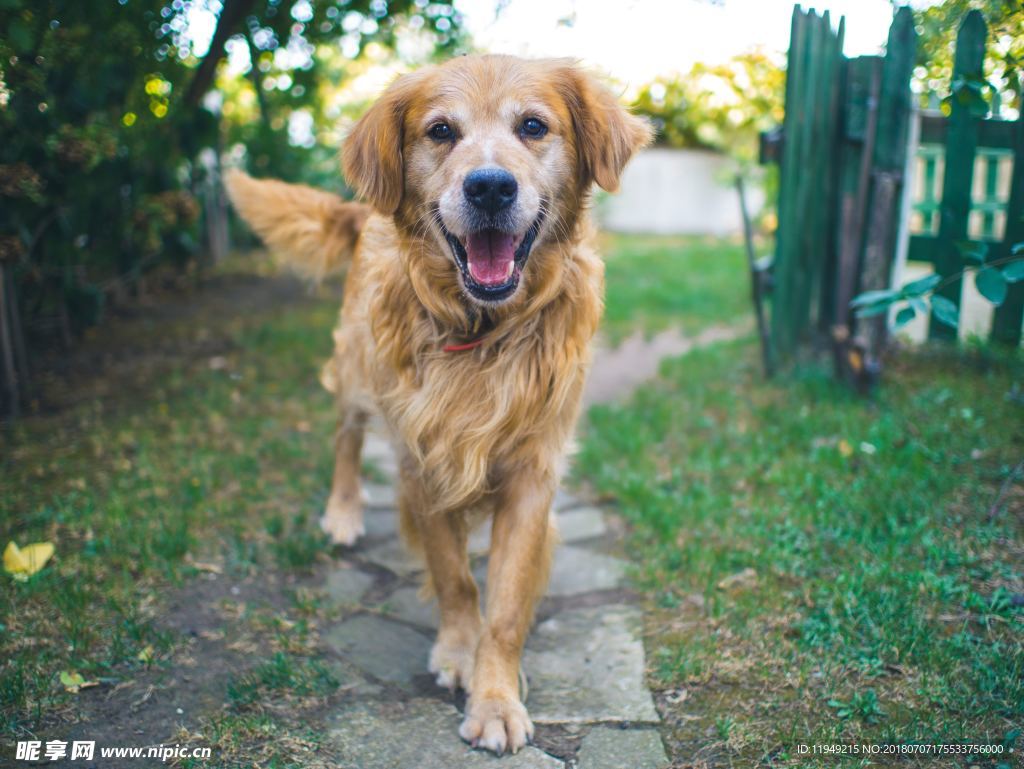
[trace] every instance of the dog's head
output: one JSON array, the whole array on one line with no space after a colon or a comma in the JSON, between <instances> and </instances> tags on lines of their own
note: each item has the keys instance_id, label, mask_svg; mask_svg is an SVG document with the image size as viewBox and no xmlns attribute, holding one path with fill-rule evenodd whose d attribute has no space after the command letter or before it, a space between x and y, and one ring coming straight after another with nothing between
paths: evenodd
<instances>
[{"instance_id":1,"label":"dog's head","mask_svg":"<svg viewBox=\"0 0 1024 769\"><path fill-rule=\"evenodd\" d=\"M627 160L651 139L649 126L623 109L606 89L567 60L525 60L507 56L465 56L399 78L359 121L345 142L343 156L346 179L381 213L393 215L402 232L438 245L422 258L445 258L449 276L475 304L496 305L509 301L518 291L529 257L546 244L573 236L576 219L593 183L614 192ZM443 274L439 263L423 267Z\"/></svg>"}]
</instances>

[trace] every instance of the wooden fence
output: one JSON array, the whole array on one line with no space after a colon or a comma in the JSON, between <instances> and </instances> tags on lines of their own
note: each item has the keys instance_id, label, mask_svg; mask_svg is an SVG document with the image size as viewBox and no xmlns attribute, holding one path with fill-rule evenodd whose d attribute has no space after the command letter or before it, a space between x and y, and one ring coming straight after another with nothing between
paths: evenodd
<instances>
[{"instance_id":1,"label":"wooden fence","mask_svg":"<svg viewBox=\"0 0 1024 769\"><path fill-rule=\"evenodd\" d=\"M918 113L911 85L917 39L910 9L899 9L890 28L885 55L847 59L842 53L844 20L834 28L827 12L822 15L794 8L786 85L786 113L781 133L764 141L762 159L780 161L779 223L773 267L770 339L777 360L792 359L802 341L823 337L832 343L839 371L866 387L877 374L888 330L885 316L857 319L849 303L859 293L891 287L895 266L906 260L929 262L946 280L937 292L960 305L965 253L984 244L991 261L1009 255L1010 245L1024 240L1024 123L985 116L978 109L986 29L982 15L974 10L965 17L958 36L948 118L939 113ZM1021 343L1024 283L1016 283L995 313L991 338L1013 345ZM929 334L936 338L955 338L956 330L931 319ZM910 235L911 222L920 232Z\"/></svg>"}]
</instances>

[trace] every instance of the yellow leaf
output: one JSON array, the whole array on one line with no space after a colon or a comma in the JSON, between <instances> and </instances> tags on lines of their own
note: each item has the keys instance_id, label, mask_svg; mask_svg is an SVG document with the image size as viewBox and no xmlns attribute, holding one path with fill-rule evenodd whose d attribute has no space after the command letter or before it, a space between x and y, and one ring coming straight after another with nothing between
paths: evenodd
<instances>
[{"instance_id":1,"label":"yellow leaf","mask_svg":"<svg viewBox=\"0 0 1024 769\"><path fill-rule=\"evenodd\" d=\"M152 645L147 645L137 656L138 660L147 664L153 661L154 655L154 649Z\"/></svg>"},{"instance_id":2,"label":"yellow leaf","mask_svg":"<svg viewBox=\"0 0 1024 769\"><path fill-rule=\"evenodd\" d=\"M3 557L4 569L19 581L26 581L29 577L42 569L54 553L54 544L47 542L28 544L23 548L19 548L15 542L11 541L6 547Z\"/></svg>"},{"instance_id":3,"label":"yellow leaf","mask_svg":"<svg viewBox=\"0 0 1024 769\"><path fill-rule=\"evenodd\" d=\"M80 689L97 686L99 681L88 681L80 674L76 672L62 671L60 674L60 680L66 691L73 693L77 693Z\"/></svg>"},{"instance_id":4,"label":"yellow leaf","mask_svg":"<svg viewBox=\"0 0 1024 769\"><path fill-rule=\"evenodd\" d=\"M847 440L843 439L838 442L838 449L840 453L843 457L847 457L851 456L853 452L853 448Z\"/></svg>"},{"instance_id":5,"label":"yellow leaf","mask_svg":"<svg viewBox=\"0 0 1024 769\"><path fill-rule=\"evenodd\" d=\"M718 589L727 590L736 587L748 587L756 584L758 576L756 570L749 567L739 572L731 575L724 578L717 583Z\"/></svg>"}]
</instances>

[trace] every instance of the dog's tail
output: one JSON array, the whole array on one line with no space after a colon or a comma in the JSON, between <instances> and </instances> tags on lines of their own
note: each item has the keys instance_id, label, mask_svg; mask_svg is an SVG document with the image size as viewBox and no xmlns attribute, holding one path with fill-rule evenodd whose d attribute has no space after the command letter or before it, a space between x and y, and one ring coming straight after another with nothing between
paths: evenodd
<instances>
[{"instance_id":1,"label":"dog's tail","mask_svg":"<svg viewBox=\"0 0 1024 769\"><path fill-rule=\"evenodd\" d=\"M231 170L225 176L225 187L237 212L271 249L283 255L291 267L303 275L319 280L329 273L346 265L350 260L362 229L371 211L370 206L344 200L335 194L303 185L291 184L276 180L257 180L238 170Z\"/></svg>"}]
</instances>

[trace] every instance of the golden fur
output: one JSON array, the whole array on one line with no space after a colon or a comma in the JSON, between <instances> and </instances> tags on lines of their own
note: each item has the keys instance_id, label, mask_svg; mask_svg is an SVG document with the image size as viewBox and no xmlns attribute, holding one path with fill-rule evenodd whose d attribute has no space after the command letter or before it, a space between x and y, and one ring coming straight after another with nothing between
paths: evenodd
<instances>
[{"instance_id":1,"label":"golden fur","mask_svg":"<svg viewBox=\"0 0 1024 769\"><path fill-rule=\"evenodd\" d=\"M549 514L562 456L577 417L593 337L602 311L603 266L592 246L587 210L593 182L614 191L626 161L649 140L649 127L623 110L609 92L567 60L528 61L506 56L468 56L398 78L356 125L342 148L346 179L376 211L311 188L230 175L227 186L237 209L270 246L289 255L305 273L318 276L351 257L333 357L324 368L323 383L337 398L340 414L332 491L322 525L337 543L351 544L363 533L358 472L363 427L369 413L381 413L400 454L399 505L404 539L424 556L442 620L429 665L442 685L465 687L470 696L460 733L466 740L499 753L520 748L533 732L519 695L519 659L535 603L545 590L555 535ZM518 197L508 216L519 228L535 221L539 230L513 294L501 302L481 301L468 291L442 231L461 239L472 229L461 187L468 172L483 166L507 169L518 181ZM477 589L469 568L465 542L471 526L486 514L493 515L486 618L480 616ZM516 132L526 116L542 119L548 133L534 140ZM440 120L455 127L459 139L443 143L431 138L430 128ZM476 348L446 353L444 346L483 339Z\"/></svg>"}]
</instances>

